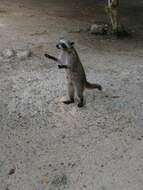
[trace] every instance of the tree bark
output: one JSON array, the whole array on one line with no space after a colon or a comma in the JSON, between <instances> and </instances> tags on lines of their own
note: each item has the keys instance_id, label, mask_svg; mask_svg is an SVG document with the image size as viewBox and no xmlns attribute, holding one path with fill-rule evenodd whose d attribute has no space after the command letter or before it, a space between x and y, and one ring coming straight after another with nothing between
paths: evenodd
<instances>
[{"instance_id":1,"label":"tree bark","mask_svg":"<svg viewBox=\"0 0 143 190\"><path fill-rule=\"evenodd\" d=\"M113 31L115 31L116 32L120 26L119 11L119 0L108 0L108 12L110 19Z\"/></svg>"},{"instance_id":2,"label":"tree bark","mask_svg":"<svg viewBox=\"0 0 143 190\"><path fill-rule=\"evenodd\" d=\"M124 28L124 27L121 23L120 17L120 13L119 9L120 5L120 0L108 0L108 4L107 13L110 19L113 32L115 34L118 36L128 36L129 34Z\"/></svg>"}]
</instances>

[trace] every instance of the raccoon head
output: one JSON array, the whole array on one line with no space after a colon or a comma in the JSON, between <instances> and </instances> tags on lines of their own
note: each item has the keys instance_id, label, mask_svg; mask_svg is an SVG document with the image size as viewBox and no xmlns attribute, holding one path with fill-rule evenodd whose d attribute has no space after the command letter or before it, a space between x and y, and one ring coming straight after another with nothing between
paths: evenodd
<instances>
[{"instance_id":1,"label":"raccoon head","mask_svg":"<svg viewBox=\"0 0 143 190\"><path fill-rule=\"evenodd\" d=\"M67 51L71 50L74 46L74 42L63 40L65 39L60 39L59 43L56 45L57 48L62 50Z\"/></svg>"}]
</instances>

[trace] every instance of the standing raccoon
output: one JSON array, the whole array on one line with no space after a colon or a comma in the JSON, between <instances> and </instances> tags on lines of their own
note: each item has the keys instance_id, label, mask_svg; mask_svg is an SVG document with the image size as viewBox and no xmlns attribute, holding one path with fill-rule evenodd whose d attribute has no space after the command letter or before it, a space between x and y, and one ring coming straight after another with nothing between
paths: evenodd
<instances>
[{"instance_id":1,"label":"standing raccoon","mask_svg":"<svg viewBox=\"0 0 143 190\"><path fill-rule=\"evenodd\" d=\"M87 81L84 69L82 64L77 53L77 52L74 47L74 42L67 41L63 39L62 38L56 46L57 48L61 50L61 51L58 58L52 56L47 54L45 54L46 57L53 60L57 62L58 64L59 69L65 69L68 83L68 89L69 99L63 102L66 104L69 104L74 103L75 99L74 100L75 94L75 90L79 99L78 107L83 107L84 103L84 99L83 95L85 88L90 89L95 89L95 88L101 91L102 89L101 85L97 84L92 84Z\"/></svg>"}]
</instances>

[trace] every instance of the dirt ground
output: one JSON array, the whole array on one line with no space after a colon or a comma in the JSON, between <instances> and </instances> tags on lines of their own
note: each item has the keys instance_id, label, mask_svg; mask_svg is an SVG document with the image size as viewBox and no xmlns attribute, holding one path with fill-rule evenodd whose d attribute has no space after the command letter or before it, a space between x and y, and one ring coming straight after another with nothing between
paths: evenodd
<instances>
[{"instance_id":1,"label":"dirt ground","mask_svg":"<svg viewBox=\"0 0 143 190\"><path fill-rule=\"evenodd\" d=\"M0 0L0 97L0 190L103 190L139 190L143 189L143 31L143 25L142 21L143 13L143 2L139 0L132 2L126 0L122 5L122 20L126 27L132 30L132 38L120 40L110 36L96 36L86 32L71 32L77 30L77 28L85 28L96 22L107 22L104 12L104 1L90 0L86 1L73 0L75 1L53 0L42 1L34 0L27 1L21 0ZM56 65L43 57L44 52L48 52L55 55L59 52L54 47L60 36L65 36L75 41L76 47L86 71L87 77L91 82L99 82L103 87L103 92L99 92L95 90L85 92L86 104L85 108L79 109L75 104L67 106L60 101L66 97L67 93L64 71L58 70ZM33 53L32 57L26 59L10 58L3 58L2 51L8 48L12 48L17 51L20 50L30 49Z\"/></svg>"}]
</instances>

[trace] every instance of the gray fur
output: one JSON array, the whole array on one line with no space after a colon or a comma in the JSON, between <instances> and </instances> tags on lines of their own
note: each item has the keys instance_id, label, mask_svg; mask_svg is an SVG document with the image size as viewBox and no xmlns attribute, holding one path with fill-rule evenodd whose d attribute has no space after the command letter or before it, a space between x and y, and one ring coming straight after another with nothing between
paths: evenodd
<instances>
[{"instance_id":1,"label":"gray fur","mask_svg":"<svg viewBox=\"0 0 143 190\"><path fill-rule=\"evenodd\" d=\"M56 58L52 58L55 60L57 59L57 62L60 69L62 69L62 68L66 70L66 77L68 82L68 86L69 100L68 100L63 103L69 104L74 102L75 90L79 99L78 107L82 107L83 105L83 96L84 90L85 88L92 89L96 88L100 90L102 90L102 87L98 84L92 84L88 82L87 83L85 72L82 64L80 60L76 50L74 47L74 43L63 39L62 40L61 39L57 45L57 48L60 49L60 53L58 59ZM53 57L48 55L48 56L45 57Z\"/></svg>"}]
</instances>

